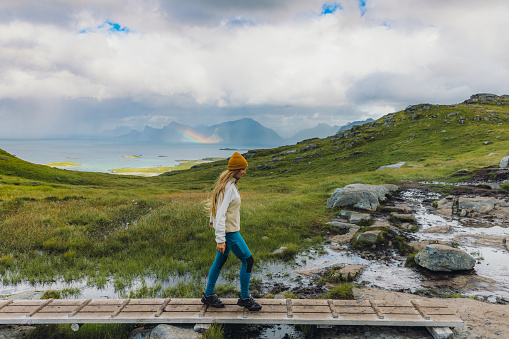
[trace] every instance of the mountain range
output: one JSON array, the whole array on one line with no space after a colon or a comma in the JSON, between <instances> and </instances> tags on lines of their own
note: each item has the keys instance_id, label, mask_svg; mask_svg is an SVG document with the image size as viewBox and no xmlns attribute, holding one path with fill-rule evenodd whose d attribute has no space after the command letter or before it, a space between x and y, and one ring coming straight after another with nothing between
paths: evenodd
<instances>
[{"instance_id":1,"label":"mountain range","mask_svg":"<svg viewBox=\"0 0 509 339\"><path fill-rule=\"evenodd\" d=\"M244 119L226 122L210 126L203 125L189 126L173 122L161 128L154 128L146 125L142 132L131 130L129 133L121 135L117 138L124 140L160 143L179 143L192 142L237 145L276 146L299 142L306 139L315 138L324 138L335 134L340 131L348 129L356 125L360 125L374 120L357 121L349 123L343 126L333 126L323 123L318 124L313 128L305 129L300 131L294 136L290 138L283 138L275 131L262 125L258 122L250 118L242 118Z\"/></svg>"}]
</instances>

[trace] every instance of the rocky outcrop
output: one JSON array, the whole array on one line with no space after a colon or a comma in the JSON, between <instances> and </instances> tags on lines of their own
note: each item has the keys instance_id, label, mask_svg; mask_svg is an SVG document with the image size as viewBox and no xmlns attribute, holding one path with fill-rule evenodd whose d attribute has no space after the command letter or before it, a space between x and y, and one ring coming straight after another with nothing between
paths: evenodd
<instances>
[{"instance_id":1,"label":"rocky outcrop","mask_svg":"<svg viewBox=\"0 0 509 339\"><path fill-rule=\"evenodd\" d=\"M398 186L389 184L381 185L355 184L351 184L341 188L335 189L331 196L327 201L327 208L331 209L351 206L357 208L372 210L376 210L377 206L379 206L380 202L385 200L387 195L399 189Z\"/></svg>"},{"instance_id":2,"label":"rocky outcrop","mask_svg":"<svg viewBox=\"0 0 509 339\"><path fill-rule=\"evenodd\" d=\"M420 266L433 271L447 271L445 272L471 270L475 265L475 259L467 253L459 249L444 245L433 244L427 246L415 256L415 262Z\"/></svg>"},{"instance_id":3,"label":"rocky outcrop","mask_svg":"<svg viewBox=\"0 0 509 339\"><path fill-rule=\"evenodd\" d=\"M500 164L499 162L499 167L501 168L505 168L509 167L509 155L501 159Z\"/></svg>"},{"instance_id":4,"label":"rocky outcrop","mask_svg":"<svg viewBox=\"0 0 509 339\"><path fill-rule=\"evenodd\" d=\"M458 215L463 217L490 216L502 219L506 219L509 218L509 204L503 200L487 197L468 198L462 197L449 196L437 202L437 212L441 214L450 216L453 215Z\"/></svg>"}]
</instances>

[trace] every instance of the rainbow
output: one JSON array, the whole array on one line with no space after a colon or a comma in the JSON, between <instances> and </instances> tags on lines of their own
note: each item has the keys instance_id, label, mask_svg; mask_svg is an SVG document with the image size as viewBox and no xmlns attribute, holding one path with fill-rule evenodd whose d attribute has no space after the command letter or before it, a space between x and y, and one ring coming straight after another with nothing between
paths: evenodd
<instances>
[{"instance_id":1,"label":"rainbow","mask_svg":"<svg viewBox=\"0 0 509 339\"><path fill-rule=\"evenodd\" d=\"M207 137L204 136L191 129L187 128L183 129L176 128L176 129L182 136L188 140L198 143L210 144L217 143L221 142L221 138L217 137L219 136L214 135Z\"/></svg>"}]
</instances>

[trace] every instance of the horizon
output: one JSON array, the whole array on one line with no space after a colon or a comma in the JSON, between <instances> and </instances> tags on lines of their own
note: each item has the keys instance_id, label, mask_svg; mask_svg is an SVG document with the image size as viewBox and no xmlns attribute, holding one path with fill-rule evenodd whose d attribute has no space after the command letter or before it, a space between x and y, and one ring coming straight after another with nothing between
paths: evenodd
<instances>
[{"instance_id":1,"label":"horizon","mask_svg":"<svg viewBox=\"0 0 509 339\"><path fill-rule=\"evenodd\" d=\"M509 3L502 1L481 2L470 0L411 2L400 0L346 0L342 1L300 0L269 2L208 1L182 2L177 0L131 1L107 0L90 4L52 0L44 1L27 0L0 4L0 48L2 55L0 95L0 138L52 138L65 136L92 135L121 126L139 130L146 125L160 128L174 121L188 125L198 122L207 125L250 117L287 138L301 130L320 123L342 126L351 121L374 119L419 103L456 104L476 93L509 94L509 61L504 57L509 51L509 45L500 32L506 31Z\"/></svg>"}]
</instances>

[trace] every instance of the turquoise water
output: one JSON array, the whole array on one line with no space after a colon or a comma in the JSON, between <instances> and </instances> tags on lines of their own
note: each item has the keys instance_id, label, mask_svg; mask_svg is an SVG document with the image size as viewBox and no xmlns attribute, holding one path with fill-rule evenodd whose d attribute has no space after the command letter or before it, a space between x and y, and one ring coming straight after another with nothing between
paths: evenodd
<instances>
[{"instance_id":1,"label":"turquoise water","mask_svg":"<svg viewBox=\"0 0 509 339\"><path fill-rule=\"evenodd\" d=\"M200 144L196 143L165 145L145 143L128 143L111 139L95 140L68 140L56 139L54 140L0 140L0 148L21 159L36 164L46 164L54 162L78 162L80 166L69 168L71 170L97 172L108 172L112 169L164 166L174 166L178 164L178 160L197 160L209 157L229 158L236 151L242 153L257 147L226 145ZM125 156L135 155L140 157L139 159L125 158ZM230 148L225 150L221 148Z\"/></svg>"}]
</instances>

